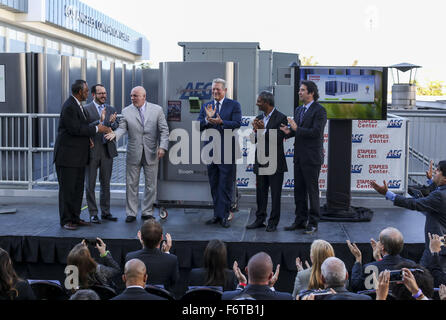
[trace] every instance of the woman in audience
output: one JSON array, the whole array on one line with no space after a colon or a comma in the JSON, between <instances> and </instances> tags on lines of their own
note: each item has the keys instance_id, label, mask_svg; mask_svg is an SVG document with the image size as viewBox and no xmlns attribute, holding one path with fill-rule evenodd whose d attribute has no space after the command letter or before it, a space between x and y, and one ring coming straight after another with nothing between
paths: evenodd
<instances>
[{"instance_id":1,"label":"woman in audience","mask_svg":"<svg viewBox=\"0 0 446 320\"><path fill-rule=\"evenodd\" d=\"M299 258L296 259L296 263L298 270L295 281L293 293L293 297L296 298L300 291L304 290L323 289L324 287L321 278L321 266L327 258L335 256L334 250L330 243L326 241L322 240L316 240L311 244L310 257L312 268L307 264L308 269L303 269L302 263Z\"/></svg>"},{"instance_id":2,"label":"woman in audience","mask_svg":"<svg viewBox=\"0 0 446 320\"><path fill-rule=\"evenodd\" d=\"M224 242L217 240L213 240L208 243L204 253L204 268L192 269L190 273L189 282L189 286L207 286L222 287L224 291L231 291L236 289L238 282L236 277L233 271L227 268L227 250Z\"/></svg>"},{"instance_id":3,"label":"woman in audience","mask_svg":"<svg viewBox=\"0 0 446 320\"><path fill-rule=\"evenodd\" d=\"M9 256L8 252L0 248L0 300L34 300L36 299L31 287L28 282L23 280L18 277L12 265L12 262Z\"/></svg>"},{"instance_id":4,"label":"woman in audience","mask_svg":"<svg viewBox=\"0 0 446 320\"><path fill-rule=\"evenodd\" d=\"M100 256L100 263L97 263L92 257L89 250L87 242L84 240L73 248L70 252L67 259L67 265L72 265L77 266L79 273L79 283L80 289L87 289L95 285L114 286L112 282L112 278L121 273L119 265L113 258L110 252L106 250L106 245L101 239L97 238L96 247L98 249Z\"/></svg>"}]
</instances>

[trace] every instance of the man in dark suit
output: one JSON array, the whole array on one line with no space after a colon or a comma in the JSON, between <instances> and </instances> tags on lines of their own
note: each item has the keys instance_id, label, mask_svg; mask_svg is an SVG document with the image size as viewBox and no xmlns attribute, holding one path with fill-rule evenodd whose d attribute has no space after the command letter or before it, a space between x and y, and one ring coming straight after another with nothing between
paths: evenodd
<instances>
[{"instance_id":1,"label":"man in dark suit","mask_svg":"<svg viewBox=\"0 0 446 320\"><path fill-rule=\"evenodd\" d=\"M89 91L87 83L83 80L77 80L72 86L72 94L62 107L59 123L58 134L55 145L54 154L54 159L59 185L59 205L60 223L62 227L68 230L76 230L78 226L85 226L90 224L80 219L80 214L82 202L85 176L85 168L89 160L89 149L92 145L91 137L94 137L96 133L107 133L112 130L98 123L89 124L81 102L87 99Z\"/></svg>"},{"instance_id":2,"label":"man in dark suit","mask_svg":"<svg viewBox=\"0 0 446 320\"><path fill-rule=\"evenodd\" d=\"M225 141L224 136L225 130L235 130L240 128L241 124L241 107L239 103L226 97L227 90L225 80L219 79L213 80L212 91L214 100L204 105L201 110L198 120L200 123L200 130L214 129L219 132L221 140L221 146L214 145L213 153L210 157L214 157L212 162L208 166L208 172L209 180L214 206L214 217L205 223L209 225L220 223L225 229L230 227L228 219L230 213L232 198L234 190L234 180L236 167L235 160L235 138L231 136L231 141ZM220 158L214 153L220 153ZM211 140L207 143L212 143ZM230 158L228 153L231 153Z\"/></svg>"},{"instance_id":3,"label":"man in dark suit","mask_svg":"<svg viewBox=\"0 0 446 320\"><path fill-rule=\"evenodd\" d=\"M327 114L325 108L317 102L319 98L318 89L315 83L311 81L302 81L299 92L299 96L304 105L296 109L294 119L288 118L291 130L285 126L281 126L288 138L295 137L294 150L294 193L296 209L295 210L295 222L290 226L285 228L286 231L291 231L299 229L305 229L304 234L312 234L318 230L318 225L320 218L319 179L321 167L324 161L323 146L324 136L324 132L327 121ZM310 204L310 210L308 210L308 197Z\"/></svg>"},{"instance_id":4,"label":"man in dark suit","mask_svg":"<svg viewBox=\"0 0 446 320\"><path fill-rule=\"evenodd\" d=\"M97 224L102 223L98 216L98 210L95 193L97 173L99 167L99 178L101 187L100 192L100 197L101 219L112 221L117 221L117 218L112 215L110 211L110 184L113 166L113 158L117 157L118 155L115 141L108 141L102 133L97 133L93 140L94 146L90 151L90 156L89 163L86 169L86 195L88 207L90 215L90 222ZM99 84L92 87L91 92L93 97L93 101L84 107L89 123L100 121L103 125L115 130L119 127L116 110L111 106L105 104L107 97L107 90Z\"/></svg>"},{"instance_id":5,"label":"man in dark suit","mask_svg":"<svg viewBox=\"0 0 446 320\"><path fill-rule=\"evenodd\" d=\"M395 266L403 262L409 264L415 265L415 262L401 257L400 254L402 252L404 244L404 238L400 231L395 228L387 228L382 230L379 236L379 242L375 244L374 253L374 257L376 261L370 263L362 266L362 255L356 244L351 244L349 240L347 243L351 252L355 257L356 261L352 269L352 273L350 281L350 289L355 292L373 288L373 271L375 274L377 280L380 273L385 270L395 270ZM372 238L372 243L374 242Z\"/></svg>"},{"instance_id":6,"label":"man in dark suit","mask_svg":"<svg viewBox=\"0 0 446 320\"><path fill-rule=\"evenodd\" d=\"M431 254L429 248L429 233L432 234L442 235L446 234L446 161L440 161L438 165L437 169L433 178L433 182L437 186L436 190L432 191L428 196L420 198L408 198L395 194L389 190L385 181L383 186L380 186L374 182L370 184L379 194L386 196L386 199L393 201L395 206L401 207L422 212L426 216L425 229L425 249L420 264L426 267L428 266ZM440 260L442 268L445 269L446 265L446 251L444 248L440 253Z\"/></svg>"},{"instance_id":7,"label":"man in dark suit","mask_svg":"<svg viewBox=\"0 0 446 320\"><path fill-rule=\"evenodd\" d=\"M291 294L289 293L274 291L270 285L274 276L273 269L273 264L270 256L264 252L260 252L252 257L249 261L246 270L248 277L248 285L242 290L228 291L223 293L222 300L231 300L235 299L239 296L243 296L247 295L257 300L293 300Z\"/></svg>"},{"instance_id":8,"label":"man in dark suit","mask_svg":"<svg viewBox=\"0 0 446 320\"><path fill-rule=\"evenodd\" d=\"M128 253L126 257L126 262L134 259L138 259L144 262L148 271L148 283L154 285L163 285L166 290L173 291L176 284L179 278L179 269L177 256L169 253L169 251L172 245L172 241L169 234L166 235L166 242L165 246L161 247L161 243L163 239L163 229L160 223L151 218L145 222L138 233L138 237L144 249L137 251Z\"/></svg>"},{"instance_id":9,"label":"man in dark suit","mask_svg":"<svg viewBox=\"0 0 446 320\"><path fill-rule=\"evenodd\" d=\"M267 215L268 193L271 187L272 209L266 230L268 232L275 232L280 219L281 199L281 195L284 176L284 172L288 171L283 145L284 137L284 133L280 129L282 125L287 125L287 117L276 109L275 107L273 94L265 91L260 94L257 100L257 105L263 113L254 120L253 125L257 146L255 159L254 172L256 175L256 197L257 203L256 220L245 228L249 229L264 228ZM267 159L274 156L274 160L268 162L263 164L259 163L259 151ZM273 146L270 146L270 132L277 136ZM259 134L264 135L264 142L259 143ZM272 170L271 172L260 172L262 168ZM274 155L271 151L275 151Z\"/></svg>"},{"instance_id":10,"label":"man in dark suit","mask_svg":"<svg viewBox=\"0 0 446 320\"><path fill-rule=\"evenodd\" d=\"M110 300L167 300L163 298L149 293L145 290L145 286L147 281L147 277L146 266L141 260L137 259L132 259L125 264L124 274L122 277L123 281L126 285L126 289L119 295Z\"/></svg>"}]
</instances>

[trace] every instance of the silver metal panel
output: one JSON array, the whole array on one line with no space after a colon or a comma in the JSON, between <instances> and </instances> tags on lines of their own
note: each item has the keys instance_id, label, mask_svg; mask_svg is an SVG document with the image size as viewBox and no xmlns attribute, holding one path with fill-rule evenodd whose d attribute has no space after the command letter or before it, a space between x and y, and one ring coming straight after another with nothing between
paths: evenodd
<instances>
[{"instance_id":1,"label":"silver metal panel","mask_svg":"<svg viewBox=\"0 0 446 320\"><path fill-rule=\"evenodd\" d=\"M124 103L123 96L124 98L123 89L123 68L122 64L120 64L116 63L114 69L114 93L113 91L114 99L114 106L119 114L121 113L123 108L125 104Z\"/></svg>"},{"instance_id":2,"label":"silver metal panel","mask_svg":"<svg viewBox=\"0 0 446 320\"><path fill-rule=\"evenodd\" d=\"M27 113L26 66L26 57L24 53L0 53L0 65L5 65L5 84L6 102L0 104L0 113Z\"/></svg>"},{"instance_id":3,"label":"silver metal panel","mask_svg":"<svg viewBox=\"0 0 446 320\"><path fill-rule=\"evenodd\" d=\"M288 53L274 52L273 55L273 63L272 74L273 84L279 84L278 81L278 69L281 68L287 68L291 65L289 64L295 63L299 64L299 55L297 54Z\"/></svg>"},{"instance_id":4,"label":"silver metal panel","mask_svg":"<svg viewBox=\"0 0 446 320\"><path fill-rule=\"evenodd\" d=\"M111 91L110 89L111 87L111 63L107 61L101 61L101 84L104 86L108 93L112 92ZM92 83L91 86L93 85Z\"/></svg>"},{"instance_id":5,"label":"silver metal panel","mask_svg":"<svg viewBox=\"0 0 446 320\"><path fill-rule=\"evenodd\" d=\"M91 87L94 85L99 83L98 76L98 61L96 60L88 60L87 58L86 63L86 80L89 86ZM92 99L91 95L88 100L89 101L93 100Z\"/></svg>"},{"instance_id":6,"label":"silver metal panel","mask_svg":"<svg viewBox=\"0 0 446 320\"><path fill-rule=\"evenodd\" d=\"M160 70L158 69L146 69L142 70L143 81L143 85L147 92L147 97L148 101L152 103L159 104L158 94L159 84L160 79L159 78L160 74Z\"/></svg>"},{"instance_id":7,"label":"silver metal panel","mask_svg":"<svg viewBox=\"0 0 446 320\"><path fill-rule=\"evenodd\" d=\"M130 105L131 103L130 95L133 88L134 71L133 66L134 65L129 65L125 64L124 67L124 98L125 96L124 103L124 107Z\"/></svg>"},{"instance_id":8,"label":"silver metal panel","mask_svg":"<svg viewBox=\"0 0 446 320\"><path fill-rule=\"evenodd\" d=\"M27 13L28 11L28 0L0 0L0 8L17 13Z\"/></svg>"},{"instance_id":9,"label":"silver metal panel","mask_svg":"<svg viewBox=\"0 0 446 320\"><path fill-rule=\"evenodd\" d=\"M272 73L273 65L273 53L270 49L270 51L260 51L259 54L259 91L272 91L273 81Z\"/></svg>"},{"instance_id":10,"label":"silver metal panel","mask_svg":"<svg viewBox=\"0 0 446 320\"><path fill-rule=\"evenodd\" d=\"M39 112L41 113L60 114L63 100L62 97L63 93L62 88L62 63L60 55L54 55L48 54L42 56L47 58L43 62L47 64L44 67L44 71L46 80L45 87L41 89L44 90L46 98L46 102L44 106L39 107Z\"/></svg>"}]
</instances>

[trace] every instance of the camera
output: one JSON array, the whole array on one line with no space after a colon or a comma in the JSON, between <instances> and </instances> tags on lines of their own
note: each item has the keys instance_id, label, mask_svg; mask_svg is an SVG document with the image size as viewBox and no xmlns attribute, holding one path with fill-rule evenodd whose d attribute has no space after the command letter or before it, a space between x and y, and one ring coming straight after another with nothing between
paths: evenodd
<instances>
[{"instance_id":1,"label":"camera","mask_svg":"<svg viewBox=\"0 0 446 320\"><path fill-rule=\"evenodd\" d=\"M325 289L327 290L305 290L300 292L299 295L299 300L302 300L303 298L312 294L315 296L315 300L323 300L327 295L331 295L333 294L331 290L329 289Z\"/></svg>"},{"instance_id":2,"label":"camera","mask_svg":"<svg viewBox=\"0 0 446 320\"><path fill-rule=\"evenodd\" d=\"M401 270L392 270L394 271L390 271L390 282L399 282L403 281L403 271ZM412 272L411 273L419 272L423 273L424 271L421 269L408 269Z\"/></svg>"},{"instance_id":3,"label":"camera","mask_svg":"<svg viewBox=\"0 0 446 320\"><path fill-rule=\"evenodd\" d=\"M87 245L92 245L90 246L96 247L97 244L100 244L98 240L96 238L92 238L90 239L84 239L84 240Z\"/></svg>"}]
</instances>

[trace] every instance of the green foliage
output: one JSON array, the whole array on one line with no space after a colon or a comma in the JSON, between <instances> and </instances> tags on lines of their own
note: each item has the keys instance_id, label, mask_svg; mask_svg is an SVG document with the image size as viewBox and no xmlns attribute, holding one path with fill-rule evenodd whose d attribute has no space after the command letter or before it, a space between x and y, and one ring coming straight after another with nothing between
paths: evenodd
<instances>
[{"instance_id":1,"label":"green foliage","mask_svg":"<svg viewBox=\"0 0 446 320\"><path fill-rule=\"evenodd\" d=\"M314 56L308 57L310 58L302 56L301 59L301 65L304 66L315 66L319 64L317 61L312 62L314 61L313 60Z\"/></svg>"},{"instance_id":2,"label":"green foliage","mask_svg":"<svg viewBox=\"0 0 446 320\"><path fill-rule=\"evenodd\" d=\"M429 81L426 86L422 86L416 81L414 81L414 84L417 85L417 95L422 96L443 96L444 94L443 90L444 86L443 81L435 80L433 81Z\"/></svg>"}]
</instances>

